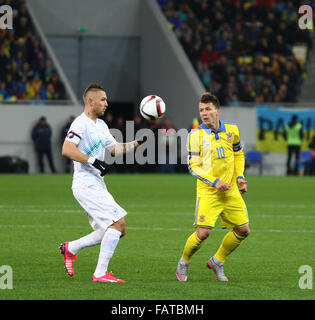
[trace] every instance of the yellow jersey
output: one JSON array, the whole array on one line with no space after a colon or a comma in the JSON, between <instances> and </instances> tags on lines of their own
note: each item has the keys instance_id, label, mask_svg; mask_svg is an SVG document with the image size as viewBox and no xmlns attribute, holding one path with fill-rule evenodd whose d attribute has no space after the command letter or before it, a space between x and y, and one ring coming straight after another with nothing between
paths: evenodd
<instances>
[{"instance_id":1,"label":"yellow jersey","mask_svg":"<svg viewBox=\"0 0 315 320\"><path fill-rule=\"evenodd\" d=\"M244 178L245 159L243 149L240 140L240 136L238 126L234 123L220 121L220 126L218 130L214 131L210 129L203 123L197 128L191 131L188 135L187 139L188 161L188 167L191 174L197 178L197 197L204 196L224 196L233 195L237 192L239 192L236 179L240 177ZM231 185L230 189L222 193L214 187L219 180L223 181Z\"/></svg>"}]
</instances>

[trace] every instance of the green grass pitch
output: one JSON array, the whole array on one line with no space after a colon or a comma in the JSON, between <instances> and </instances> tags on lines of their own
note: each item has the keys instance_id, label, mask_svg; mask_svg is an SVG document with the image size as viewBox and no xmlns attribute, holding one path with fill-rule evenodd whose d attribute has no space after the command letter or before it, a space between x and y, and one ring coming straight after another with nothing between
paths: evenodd
<instances>
[{"instance_id":1,"label":"green grass pitch","mask_svg":"<svg viewBox=\"0 0 315 320\"><path fill-rule=\"evenodd\" d=\"M59 253L58 246L62 242L76 239L92 231L86 215L74 198L71 191L72 175L0 175L0 265L10 265L13 270L13 290L0 290L0 300L23 299L46 299L159 300L198 300L239 299L243 300L284 299L304 300L315 298L315 290L299 289L299 267L305 264L315 268L314 246L315 240L315 210L314 193L315 179L311 177L248 177L248 193L244 196L248 209L252 234L226 259L225 272L230 280L227 284L216 281L213 272L206 267L206 261L217 249L225 233L218 223L211 235L192 259L187 282L182 284L176 280L175 270L186 240L193 230L195 195L195 179L188 174L170 175L151 174L135 175L130 174L120 175L111 174L105 178L109 190L119 204L127 210L127 234L119 243L108 269L119 277L128 281L124 284L111 284L93 283L91 279L98 258L99 246L84 249L78 255L75 265L75 276L71 278L65 274L62 257Z\"/></svg>"}]
</instances>

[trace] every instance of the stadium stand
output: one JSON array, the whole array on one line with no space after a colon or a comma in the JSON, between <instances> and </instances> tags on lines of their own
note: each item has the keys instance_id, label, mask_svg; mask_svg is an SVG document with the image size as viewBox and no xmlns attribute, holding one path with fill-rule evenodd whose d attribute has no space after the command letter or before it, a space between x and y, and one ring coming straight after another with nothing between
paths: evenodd
<instances>
[{"instance_id":1,"label":"stadium stand","mask_svg":"<svg viewBox=\"0 0 315 320\"><path fill-rule=\"evenodd\" d=\"M56 71L51 60L41 42L32 23L31 19L24 0L0 0L0 5L10 5L13 10L13 29L0 29L0 101L29 101L36 104L42 101L59 100L65 100L65 88Z\"/></svg>"},{"instance_id":2,"label":"stadium stand","mask_svg":"<svg viewBox=\"0 0 315 320\"><path fill-rule=\"evenodd\" d=\"M298 8L302 1L281 1L259 0L244 1L238 0L209 1L205 0L157 0L169 23L191 61L205 88L218 96L222 105L233 105L238 106L240 101L256 103L266 102L281 103L296 103L306 74L306 63L313 46L312 33L308 30L300 30L297 23L298 15ZM314 8L314 1L306 2Z\"/></svg>"}]
</instances>

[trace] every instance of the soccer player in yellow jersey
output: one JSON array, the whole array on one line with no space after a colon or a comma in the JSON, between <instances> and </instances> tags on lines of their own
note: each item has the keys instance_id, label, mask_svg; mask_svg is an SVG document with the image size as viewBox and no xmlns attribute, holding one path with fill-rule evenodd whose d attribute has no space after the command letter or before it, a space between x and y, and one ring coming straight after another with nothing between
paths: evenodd
<instances>
[{"instance_id":1,"label":"soccer player in yellow jersey","mask_svg":"<svg viewBox=\"0 0 315 320\"><path fill-rule=\"evenodd\" d=\"M207 92L202 95L199 105L200 116L202 123L198 128L190 132L187 139L188 157L188 165L190 173L197 178L197 195L194 226L196 230L187 240L182 256L177 267L176 274L178 281L186 281L189 264L193 255L201 246L211 233L219 216L222 228L232 229L225 236L218 250L207 262L207 266L215 272L218 281L228 281L223 268L226 257L239 246L244 239L250 234L249 223L246 206L241 194L247 192L247 183L244 177L244 168L245 160L238 127L235 123L224 122L219 120L220 110L220 105L216 96Z\"/></svg>"}]
</instances>

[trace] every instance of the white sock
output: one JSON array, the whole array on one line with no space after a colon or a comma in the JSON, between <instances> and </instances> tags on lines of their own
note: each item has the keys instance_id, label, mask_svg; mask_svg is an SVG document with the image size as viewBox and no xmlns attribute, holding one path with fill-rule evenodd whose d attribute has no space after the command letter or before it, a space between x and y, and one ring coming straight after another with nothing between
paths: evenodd
<instances>
[{"instance_id":1,"label":"white sock","mask_svg":"<svg viewBox=\"0 0 315 320\"><path fill-rule=\"evenodd\" d=\"M219 266L221 266L225 264L219 260L214 256L213 255L213 259L215 263Z\"/></svg>"},{"instance_id":2,"label":"white sock","mask_svg":"<svg viewBox=\"0 0 315 320\"><path fill-rule=\"evenodd\" d=\"M75 255L82 249L86 247L93 246L101 243L105 233L105 229L99 229L83 237L73 241L69 242L68 247L69 251L73 254Z\"/></svg>"},{"instance_id":3,"label":"white sock","mask_svg":"<svg viewBox=\"0 0 315 320\"><path fill-rule=\"evenodd\" d=\"M120 238L121 234L121 232L117 230L112 228L108 228L106 231L101 243L100 251L97 266L95 271L94 274L95 277L99 277L104 276L107 270L108 265L111 258L112 257Z\"/></svg>"},{"instance_id":4,"label":"white sock","mask_svg":"<svg viewBox=\"0 0 315 320\"><path fill-rule=\"evenodd\" d=\"M189 263L190 262L185 262L182 257L180 260L180 264L188 265Z\"/></svg>"}]
</instances>

